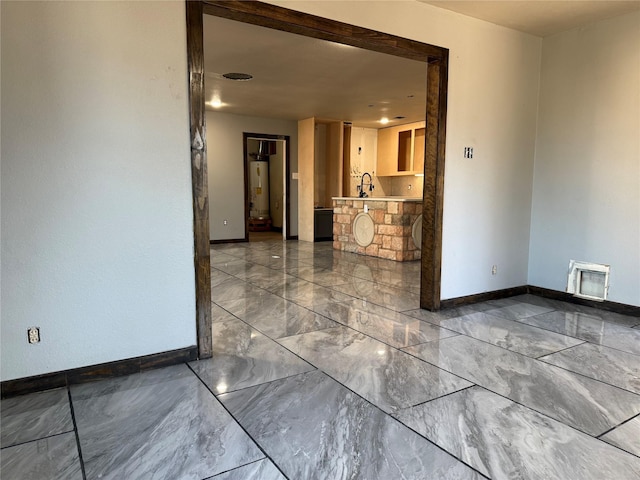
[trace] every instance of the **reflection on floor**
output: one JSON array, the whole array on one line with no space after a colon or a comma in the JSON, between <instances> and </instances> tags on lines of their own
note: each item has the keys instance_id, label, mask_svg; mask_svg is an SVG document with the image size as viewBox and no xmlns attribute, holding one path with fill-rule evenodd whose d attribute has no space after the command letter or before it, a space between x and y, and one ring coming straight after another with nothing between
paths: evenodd
<instances>
[{"instance_id":1,"label":"reflection on floor","mask_svg":"<svg viewBox=\"0 0 640 480\"><path fill-rule=\"evenodd\" d=\"M259 231L253 232L249 231L249 241L252 242L275 241L283 241L283 233L276 231Z\"/></svg>"},{"instance_id":2,"label":"reflection on floor","mask_svg":"<svg viewBox=\"0 0 640 480\"><path fill-rule=\"evenodd\" d=\"M2 478L233 479L514 479L640 479L640 319L527 295L434 313L418 309L419 263L399 263L333 251L330 243L278 242L216 245L212 250L212 278L214 358L117 379L111 379L2 401Z\"/></svg>"}]
</instances>

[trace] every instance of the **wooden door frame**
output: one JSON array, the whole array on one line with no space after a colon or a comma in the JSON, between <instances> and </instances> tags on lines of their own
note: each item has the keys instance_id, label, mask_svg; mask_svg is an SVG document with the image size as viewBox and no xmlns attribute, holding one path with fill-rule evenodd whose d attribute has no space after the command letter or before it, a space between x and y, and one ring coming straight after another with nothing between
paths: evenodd
<instances>
[{"instance_id":1,"label":"wooden door frame","mask_svg":"<svg viewBox=\"0 0 640 480\"><path fill-rule=\"evenodd\" d=\"M291 239L290 228L290 136L286 135L267 134L243 132L243 154L244 176L244 191L245 203L244 207L245 215L245 240L249 242L249 229L248 220L250 215L249 194L249 177L248 164L249 166L247 147L247 140L252 138L256 139L279 140L284 141L285 146L284 151L285 158L284 167L286 186L284 203L285 207L285 230L284 235L287 240ZM269 175L271 175L271 169L269 169ZM281 174L284 172L278 172Z\"/></svg>"},{"instance_id":2,"label":"wooden door frame","mask_svg":"<svg viewBox=\"0 0 640 480\"><path fill-rule=\"evenodd\" d=\"M196 312L199 358L208 358L212 355L210 269L205 114L203 24L203 14L211 15L374 51L425 62L427 66L427 101L426 110L427 132L425 140L425 170L423 194L423 216L420 305L422 309L435 310L440 309L441 281L442 232L448 75L448 49L272 5L254 1L222 0L186 0L186 7L190 118L191 160L193 191L196 297Z\"/></svg>"}]
</instances>

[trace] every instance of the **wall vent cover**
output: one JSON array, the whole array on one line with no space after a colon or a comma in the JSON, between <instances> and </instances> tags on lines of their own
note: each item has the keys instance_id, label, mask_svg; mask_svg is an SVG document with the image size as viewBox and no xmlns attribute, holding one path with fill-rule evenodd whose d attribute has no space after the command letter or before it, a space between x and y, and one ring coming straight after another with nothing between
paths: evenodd
<instances>
[{"instance_id":1,"label":"wall vent cover","mask_svg":"<svg viewBox=\"0 0 640 480\"><path fill-rule=\"evenodd\" d=\"M567 288L567 292L577 297L598 301L604 301L607 297L609 285L609 278L610 266L608 265L570 260L569 267Z\"/></svg>"}]
</instances>

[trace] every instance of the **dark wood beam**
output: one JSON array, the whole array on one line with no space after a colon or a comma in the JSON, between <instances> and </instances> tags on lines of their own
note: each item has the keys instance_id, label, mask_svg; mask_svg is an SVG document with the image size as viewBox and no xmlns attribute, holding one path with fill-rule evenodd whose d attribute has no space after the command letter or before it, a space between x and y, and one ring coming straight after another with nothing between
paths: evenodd
<instances>
[{"instance_id":1,"label":"dark wood beam","mask_svg":"<svg viewBox=\"0 0 640 480\"><path fill-rule=\"evenodd\" d=\"M203 0L203 7L204 13L252 24L303 35L309 37L350 45L370 50L425 62L443 58L443 53L446 49L404 38L296 11L270 4L254 1L218 0Z\"/></svg>"},{"instance_id":2,"label":"dark wood beam","mask_svg":"<svg viewBox=\"0 0 640 480\"><path fill-rule=\"evenodd\" d=\"M447 77L448 54L444 59L428 64L427 69L427 96L425 162L423 200L423 220L421 270L421 285L420 308L437 311L440 307L441 285L442 228L444 192L445 143L446 139Z\"/></svg>"},{"instance_id":3,"label":"dark wood beam","mask_svg":"<svg viewBox=\"0 0 640 480\"><path fill-rule=\"evenodd\" d=\"M204 79L203 13L201 1L186 1L187 30L187 52L189 83L191 163L194 224L194 256L196 291L196 322L198 342L198 357L202 359L212 357L211 283L210 262L208 181L206 147L205 102Z\"/></svg>"}]
</instances>

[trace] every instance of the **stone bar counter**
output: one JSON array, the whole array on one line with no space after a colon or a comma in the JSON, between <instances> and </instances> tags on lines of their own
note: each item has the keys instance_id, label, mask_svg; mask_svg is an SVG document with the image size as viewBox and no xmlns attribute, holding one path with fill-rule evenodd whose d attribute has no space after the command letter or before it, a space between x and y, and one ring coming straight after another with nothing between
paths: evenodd
<instances>
[{"instance_id":1,"label":"stone bar counter","mask_svg":"<svg viewBox=\"0 0 640 480\"><path fill-rule=\"evenodd\" d=\"M333 197L333 249L399 261L408 261L420 259L421 253L420 248L422 224L422 199L401 197Z\"/></svg>"}]
</instances>

